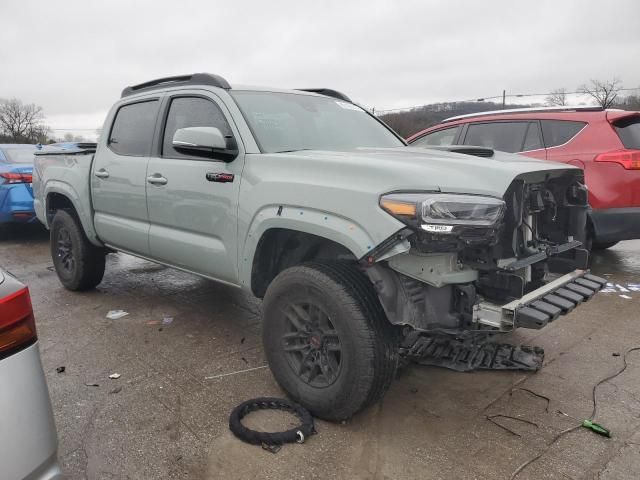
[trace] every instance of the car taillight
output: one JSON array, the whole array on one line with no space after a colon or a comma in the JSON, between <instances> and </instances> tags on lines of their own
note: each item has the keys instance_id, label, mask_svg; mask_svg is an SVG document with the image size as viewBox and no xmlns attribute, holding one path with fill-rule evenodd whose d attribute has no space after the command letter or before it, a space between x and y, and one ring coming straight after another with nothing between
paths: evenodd
<instances>
[{"instance_id":1,"label":"car taillight","mask_svg":"<svg viewBox=\"0 0 640 480\"><path fill-rule=\"evenodd\" d=\"M30 298L28 288L26 287L4 298L0 299L0 358L5 357L16 350L33 343L36 339L36 333L35 322Z\"/></svg>"},{"instance_id":2,"label":"car taillight","mask_svg":"<svg viewBox=\"0 0 640 480\"><path fill-rule=\"evenodd\" d=\"M32 173L22 173L6 172L4 173L0 173L0 177L6 181L4 183L14 184L25 183L32 183Z\"/></svg>"},{"instance_id":3,"label":"car taillight","mask_svg":"<svg viewBox=\"0 0 640 480\"><path fill-rule=\"evenodd\" d=\"M595 161L602 162L611 162L620 164L626 169L640 169L640 150L635 150L624 149L600 154L595 157Z\"/></svg>"}]
</instances>

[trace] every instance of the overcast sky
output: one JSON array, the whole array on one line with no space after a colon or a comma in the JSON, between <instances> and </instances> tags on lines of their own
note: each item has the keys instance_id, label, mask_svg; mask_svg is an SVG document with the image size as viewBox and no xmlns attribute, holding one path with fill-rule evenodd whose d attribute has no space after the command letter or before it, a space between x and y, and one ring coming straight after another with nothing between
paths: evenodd
<instances>
[{"instance_id":1,"label":"overcast sky","mask_svg":"<svg viewBox=\"0 0 640 480\"><path fill-rule=\"evenodd\" d=\"M538 93L561 87L572 90L591 78L606 79L619 76L626 87L640 87L640 0L520 1L321 1L266 1L66 0L62 1L2 0L0 7L0 98L14 97L43 106L49 124L55 128L99 128L109 107L125 86L164 76L204 71L222 74L230 83L294 87L329 87L343 91L356 101L379 110L436 102L500 95L504 88L509 93Z\"/></svg>"}]
</instances>

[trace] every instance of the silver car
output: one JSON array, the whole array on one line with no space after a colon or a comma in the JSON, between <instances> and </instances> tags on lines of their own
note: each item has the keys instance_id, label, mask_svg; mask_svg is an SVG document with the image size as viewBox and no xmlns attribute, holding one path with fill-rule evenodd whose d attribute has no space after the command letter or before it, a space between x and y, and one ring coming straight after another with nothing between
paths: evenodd
<instances>
[{"instance_id":1,"label":"silver car","mask_svg":"<svg viewBox=\"0 0 640 480\"><path fill-rule=\"evenodd\" d=\"M57 436L52 409L39 353L34 318L28 288L12 276L0 269L0 467L2 480L46 480L63 478L57 460Z\"/></svg>"}]
</instances>

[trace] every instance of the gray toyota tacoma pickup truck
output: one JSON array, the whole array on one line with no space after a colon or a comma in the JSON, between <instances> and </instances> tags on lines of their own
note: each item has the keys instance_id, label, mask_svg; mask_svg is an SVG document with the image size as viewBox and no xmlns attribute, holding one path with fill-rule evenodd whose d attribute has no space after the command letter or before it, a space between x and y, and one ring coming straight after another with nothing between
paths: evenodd
<instances>
[{"instance_id":1,"label":"gray toyota tacoma pickup truck","mask_svg":"<svg viewBox=\"0 0 640 480\"><path fill-rule=\"evenodd\" d=\"M420 353L425 338L479 339L522 327L539 329L592 296L604 282L586 272L587 252L581 245L588 207L581 169L478 148L450 147L458 151L413 149L382 122L337 91L327 89L287 90L234 86L218 75L195 74L160 79L127 88L108 114L97 146L42 153L36 157L33 179L37 217L51 230L51 253L60 282L70 290L86 290L99 284L104 274L106 254L118 250L250 291L263 301L263 343L271 371L285 392L320 418L343 420L383 397L403 359Z\"/></svg>"}]
</instances>

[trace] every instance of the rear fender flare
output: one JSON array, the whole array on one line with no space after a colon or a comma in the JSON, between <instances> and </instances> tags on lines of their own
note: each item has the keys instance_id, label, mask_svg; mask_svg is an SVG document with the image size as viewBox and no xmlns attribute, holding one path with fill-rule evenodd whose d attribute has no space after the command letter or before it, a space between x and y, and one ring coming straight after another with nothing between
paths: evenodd
<instances>
[{"instance_id":1,"label":"rear fender flare","mask_svg":"<svg viewBox=\"0 0 640 480\"><path fill-rule=\"evenodd\" d=\"M70 184L55 180L51 180L47 182L44 191L44 197L46 200L44 207L43 218L46 222L45 227L50 228L47 215L49 208L49 204L50 194L54 193L59 194L67 198L71 203L89 241L93 244L100 247L104 246L99 239L93 225L92 216L90 206L82 206L88 203L86 199L82 201L80 196ZM90 207L88 212L87 207Z\"/></svg>"}]
</instances>

